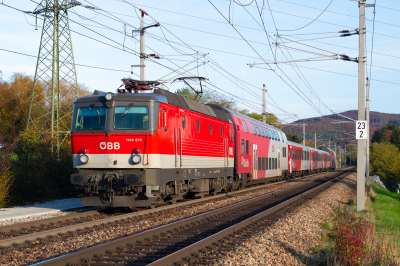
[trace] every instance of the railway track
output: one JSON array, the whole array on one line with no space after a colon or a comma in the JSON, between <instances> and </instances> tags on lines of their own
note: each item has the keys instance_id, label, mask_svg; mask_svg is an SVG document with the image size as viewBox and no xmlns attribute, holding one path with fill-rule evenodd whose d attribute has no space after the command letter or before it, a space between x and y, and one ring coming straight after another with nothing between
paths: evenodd
<instances>
[{"instance_id":1,"label":"railway track","mask_svg":"<svg viewBox=\"0 0 400 266\"><path fill-rule=\"evenodd\" d=\"M345 171L332 173L311 181L306 182L230 205L157 227L115 240L78 251L37 264L40 265L113 265L127 263L131 265L173 265L179 261L186 264L208 264L216 256L206 256L207 250L212 249L213 245L220 246L220 240L239 232L238 238L246 237L246 228L264 217L276 214L288 207L299 202L312 194L317 193L336 180L350 173L354 169L349 169ZM123 227L126 219L120 223ZM68 235L75 234L71 231ZM182 260L186 258L186 262Z\"/></svg>"},{"instance_id":2,"label":"railway track","mask_svg":"<svg viewBox=\"0 0 400 266\"><path fill-rule=\"evenodd\" d=\"M109 213L103 210L93 210L95 211L90 211L63 216L10 225L0 227L0 250L4 250L6 247L20 245L28 246L33 241L42 239L49 236L55 236L60 234L69 233L73 231L102 225L108 223L108 224L118 222L119 220L130 219L138 215L138 212L118 213ZM135 211L141 211L145 214L149 214L170 208L187 206L191 204L195 204L210 200L222 198L227 196L227 193L222 193L219 195L200 199L190 200L186 202L165 206L153 210L137 209ZM318 173L312 175L263 185L259 185L232 192L229 192L229 196L271 186L275 186L283 183L298 182L302 179L307 179L317 177L327 173Z\"/></svg>"}]
</instances>

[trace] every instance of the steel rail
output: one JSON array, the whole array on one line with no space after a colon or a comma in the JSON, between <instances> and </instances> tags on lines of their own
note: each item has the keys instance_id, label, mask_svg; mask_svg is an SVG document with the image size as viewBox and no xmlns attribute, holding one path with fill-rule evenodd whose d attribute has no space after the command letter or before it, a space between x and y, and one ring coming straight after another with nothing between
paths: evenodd
<instances>
[{"instance_id":1,"label":"steel rail","mask_svg":"<svg viewBox=\"0 0 400 266\"><path fill-rule=\"evenodd\" d=\"M67 220L71 220L83 218L98 215L100 214L99 210L95 210L91 211L72 214L56 217L43 219L32 221L22 223L18 223L10 225L1 226L0 229L0 234L5 234L9 233L13 231L17 231L25 229L28 229L32 227L42 227L48 225L55 224L60 222L64 222ZM86 208L91 208L89 207L83 207Z\"/></svg>"},{"instance_id":2,"label":"steel rail","mask_svg":"<svg viewBox=\"0 0 400 266\"><path fill-rule=\"evenodd\" d=\"M33 265L51 265L58 266L73 265L81 263L89 263L91 257L115 250L119 247L128 245L133 245L138 242L150 239L162 233L169 232L200 221L203 221L224 213L228 213L232 211L267 199L305 185L311 182L314 182L323 178L331 177L330 175L319 178L293 186L275 191L240 202L223 207L183 219L138 233L111 241L98 245L64 255L45 261ZM253 223L257 217L263 217L268 214L275 212L280 209L324 187L333 180L345 175L353 169L339 173L339 177L333 177L328 181L296 196L295 197L267 210L267 211L254 216L217 234L227 235L240 229L237 228L243 228L245 224ZM186 257L195 251L197 252L199 248L198 244L194 244L179 251L167 256L161 260L154 262L150 265L171 265L166 263L173 263L177 260L177 256L181 256ZM212 236L199 242L203 244L215 240L217 236Z\"/></svg>"},{"instance_id":3,"label":"steel rail","mask_svg":"<svg viewBox=\"0 0 400 266\"><path fill-rule=\"evenodd\" d=\"M38 239L74 231L88 227L98 226L103 224L116 222L120 220L130 219L140 215L145 215L178 207L182 207L193 204L197 204L205 201L217 199L228 196L232 196L241 193L259 189L284 183L293 182L297 181L302 178L309 177L316 175L325 173L322 172L293 179L247 188L227 193L222 193L218 195L178 203L153 209L144 210L126 214L105 218L95 220L86 222L78 223L61 227L30 233L8 238L0 239L0 247L8 247L17 244L22 244L28 241L35 241ZM2 228L7 229L7 231L25 228L28 226L36 226L37 223L41 224L40 221L44 221L48 224L60 221L65 221L68 216L47 219L24 223L17 224L9 226L0 227L0 232Z\"/></svg>"},{"instance_id":4,"label":"steel rail","mask_svg":"<svg viewBox=\"0 0 400 266\"><path fill-rule=\"evenodd\" d=\"M291 205L296 202L304 199L311 194L314 194L328 186L333 182L342 177L347 175L349 173L347 172L341 175L330 180L322 184L281 203L267 210L257 214L247 219L228 228L191 245L178 251L152 263L147 264L153 266L162 266L177 265L176 263L186 258L194 255L201 250L214 243L229 236L231 236L240 230L270 215L279 211L286 207Z\"/></svg>"}]
</instances>

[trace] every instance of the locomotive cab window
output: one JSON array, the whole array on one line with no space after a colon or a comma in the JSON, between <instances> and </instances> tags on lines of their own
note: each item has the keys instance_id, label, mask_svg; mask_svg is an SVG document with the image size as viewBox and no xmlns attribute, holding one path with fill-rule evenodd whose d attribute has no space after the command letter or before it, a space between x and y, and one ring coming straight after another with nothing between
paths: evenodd
<instances>
[{"instance_id":1,"label":"locomotive cab window","mask_svg":"<svg viewBox=\"0 0 400 266\"><path fill-rule=\"evenodd\" d=\"M223 135L223 127L221 125L220 130L221 138Z\"/></svg>"},{"instance_id":2,"label":"locomotive cab window","mask_svg":"<svg viewBox=\"0 0 400 266\"><path fill-rule=\"evenodd\" d=\"M105 128L106 108L104 107L98 107L94 104L93 104L89 107L80 107L77 112L76 122L75 127L75 129L80 130L98 130L103 129Z\"/></svg>"},{"instance_id":3,"label":"locomotive cab window","mask_svg":"<svg viewBox=\"0 0 400 266\"><path fill-rule=\"evenodd\" d=\"M147 129L149 125L149 119L148 108L144 107L134 106L130 104L126 107L115 107L114 116L114 129Z\"/></svg>"},{"instance_id":4,"label":"locomotive cab window","mask_svg":"<svg viewBox=\"0 0 400 266\"><path fill-rule=\"evenodd\" d=\"M200 130L200 123L198 118L197 120L197 132L201 131Z\"/></svg>"},{"instance_id":5,"label":"locomotive cab window","mask_svg":"<svg viewBox=\"0 0 400 266\"><path fill-rule=\"evenodd\" d=\"M182 128L185 129L185 117L183 114L182 119Z\"/></svg>"}]
</instances>

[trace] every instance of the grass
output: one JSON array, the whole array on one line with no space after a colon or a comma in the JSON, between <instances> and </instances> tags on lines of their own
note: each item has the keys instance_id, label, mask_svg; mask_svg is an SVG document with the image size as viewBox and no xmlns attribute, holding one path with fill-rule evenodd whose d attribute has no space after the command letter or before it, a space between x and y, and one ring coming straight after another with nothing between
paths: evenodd
<instances>
[{"instance_id":1,"label":"grass","mask_svg":"<svg viewBox=\"0 0 400 266\"><path fill-rule=\"evenodd\" d=\"M391 192L386 190L374 183L372 183L368 189L368 199L366 202L366 206L371 215L374 219L374 223L376 230L378 234L386 234L394 243L395 241L397 247L400 247L400 193Z\"/></svg>"},{"instance_id":2,"label":"grass","mask_svg":"<svg viewBox=\"0 0 400 266\"><path fill-rule=\"evenodd\" d=\"M355 198L350 198L346 205L336 210L341 217L355 217L361 221L364 220L370 221L374 226L378 242L382 243L384 247L388 243L397 247L397 258L400 258L400 194L388 191L374 183L367 187L366 209L360 213L356 211L357 204ZM324 231L321 237L322 242L309 251L312 255L308 257L303 256L299 254L295 254L304 264L314 266L331 265L340 265L342 264L333 262L337 234L335 227L336 221L329 219L325 219L320 225ZM387 264L378 264L382 266ZM366 265L371 265L367 263Z\"/></svg>"}]
</instances>

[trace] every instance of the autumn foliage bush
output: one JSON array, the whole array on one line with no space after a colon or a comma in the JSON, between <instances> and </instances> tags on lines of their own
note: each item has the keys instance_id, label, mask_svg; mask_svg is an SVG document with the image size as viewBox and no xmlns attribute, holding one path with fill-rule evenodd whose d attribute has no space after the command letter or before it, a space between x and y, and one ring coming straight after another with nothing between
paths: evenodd
<instances>
[{"instance_id":1,"label":"autumn foliage bush","mask_svg":"<svg viewBox=\"0 0 400 266\"><path fill-rule=\"evenodd\" d=\"M395 247L390 244L384 236L378 236L375 232L374 227L368 220L358 219L353 216L349 218L341 217L339 213L336 217L337 222L336 227L335 264L356 266L361 265L397 265L395 256L396 252Z\"/></svg>"},{"instance_id":2,"label":"autumn foliage bush","mask_svg":"<svg viewBox=\"0 0 400 266\"><path fill-rule=\"evenodd\" d=\"M41 103L33 108L31 114L34 123L26 130L30 102L33 83L32 77L19 73L14 73L9 79L4 81L0 80L0 202L0 208L17 204L57 199L75 196L74 188L70 183L70 175L72 171L72 160L70 138L66 136L58 156L55 152L53 140L46 133L50 127L49 120L43 118L50 118L49 114L51 97L51 87L44 87L41 81L36 83L35 90L42 92L36 95L35 100ZM77 91L69 88L67 82L63 82L60 86L60 111L61 123L66 130L70 129L71 123L73 103L77 96ZM81 97L90 94L87 88L83 85L79 85Z\"/></svg>"}]
</instances>

